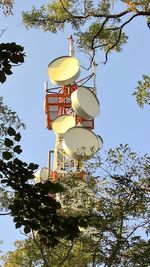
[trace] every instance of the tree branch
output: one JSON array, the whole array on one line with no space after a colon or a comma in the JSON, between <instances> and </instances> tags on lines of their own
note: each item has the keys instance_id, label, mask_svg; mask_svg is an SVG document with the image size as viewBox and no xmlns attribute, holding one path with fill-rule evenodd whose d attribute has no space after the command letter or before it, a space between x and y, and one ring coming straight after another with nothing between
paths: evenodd
<instances>
[{"instance_id":1,"label":"tree branch","mask_svg":"<svg viewBox=\"0 0 150 267\"><path fill-rule=\"evenodd\" d=\"M60 2L62 6L62 7L66 13L74 19L82 19L93 18L91 17L96 18L108 18L108 19L112 18L116 19L128 14L129 13L133 12L132 11L128 9L125 10L117 14L112 14L96 13L96 14L91 12L87 12L87 14L85 15L75 15L70 12L64 5L63 0L60 0Z\"/></svg>"},{"instance_id":2,"label":"tree branch","mask_svg":"<svg viewBox=\"0 0 150 267\"><path fill-rule=\"evenodd\" d=\"M130 19L129 19L121 25L118 29L120 29L119 34L117 40L107 51L105 55L105 60L104 64L106 64L108 60L108 54L110 51L111 50L119 43L121 37L122 31L124 27L125 26L130 22L136 17L138 16L138 14L134 14L131 18L130 16Z\"/></svg>"},{"instance_id":3,"label":"tree branch","mask_svg":"<svg viewBox=\"0 0 150 267\"><path fill-rule=\"evenodd\" d=\"M47 261L46 257L45 257L43 249L41 244L39 244L35 237L33 230L32 232L33 240L39 249L40 250L41 256L44 262L45 266L46 267L50 267L50 266Z\"/></svg>"},{"instance_id":4,"label":"tree branch","mask_svg":"<svg viewBox=\"0 0 150 267\"><path fill-rule=\"evenodd\" d=\"M66 256L65 256L61 262L60 261L59 266L64 265L62 264L66 261L70 254L72 249L73 249L74 243L73 241L72 244L67 252Z\"/></svg>"},{"instance_id":5,"label":"tree branch","mask_svg":"<svg viewBox=\"0 0 150 267\"><path fill-rule=\"evenodd\" d=\"M140 224L139 224L136 226L134 228L128 235L126 238L126 240L139 228L144 226L150 222L150 218L149 220Z\"/></svg>"},{"instance_id":6,"label":"tree branch","mask_svg":"<svg viewBox=\"0 0 150 267\"><path fill-rule=\"evenodd\" d=\"M0 37L2 37L2 36L7 29L7 28L3 29L1 31Z\"/></svg>"},{"instance_id":7,"label":"tree branch","mask_svg":"<svg viewBox=\"0 0 150 267\"><path fill-rule=\"evenodd\" d=\"M0 213L0 216L11 215L11 212L7 212L9 213Z\"/></svg>"}]
</instances>

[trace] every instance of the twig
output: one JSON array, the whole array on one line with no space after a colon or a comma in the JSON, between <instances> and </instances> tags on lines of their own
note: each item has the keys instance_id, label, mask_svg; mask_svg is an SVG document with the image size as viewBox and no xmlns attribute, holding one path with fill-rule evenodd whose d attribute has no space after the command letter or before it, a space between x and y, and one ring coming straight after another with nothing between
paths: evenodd
<instances>
[{"instance_id":1,"label":"twig","mask_svg":"<svg viewBox=\"0 0 150 267\"><path fill-rule=\"evenodd\" d=\"M97 33L93 36L91 45L91 49L94 49L94 42L95 40L100 34L104 28L105 25L109 19L108 17L106 18L105 19L102 24L100 28Z\"/></svg>"},{"instance_id":2,"label":"twig","mask_svg":"<svg viewBox=\"0 0 150 267\"><path fill-rule=\"evenodd\" d=\"M149 220L145 222L144 222L140 224L139 224L135 227L134 228L128 235L126 238L126 240L139 228L144 226L150 222L150 220Z\"/></svg>"},{"instance_id":3,"label":"twig","mask_svg":"<svg viewBox=\"0 0 150 267\"><path fill-rule=\"evenodd\" d=\"M0 213L0 216L10 215L12 213L10 212L6 213Z\"/></svg>"},{"instance_id":4,"label":"twig","mask_svg":"<svg viewBox=\"0 0 150 267\"><path fill-rule=\"evenodd\" d=\"M0 37L2 37L2 36L7 29L7 28L3 29L1 31Z\"/></svg>"},{"instance_id":5,"label":"twig","mask_svg":"<svg viewBox=\"0 0 150 267\"><path fill-rule=\"evenodd\" d=\"M130 18L130 19L123 23L120 27L121 28L117 28L120 29L119 32L119 34L117 40L107 51L105 55L105 60L104 64L106 64L108 60L108 54L110 51L111 50L119 43L122 33L122 31L125 25L126 25L130 22L136 17L140 14L135 14L131 17Z\"/></svg>"},{"instance_id":6,"label":"twig","mask_svg":"<svg viewBox=\"0 0 150 267\"><path fill-rule=\"evenodd\" d=\"M60 266L66 261L70 254L72 249L73 249L74 243L73 241L72 244L69 249L66 255L63 260L59 263L59 267Z\"/></svg>"},{"instance_id":7,"label":"twig","mask_svg":"<svg viewBox=\"0 0 150 267\"><path fill-rule=\"evenodd\" d=\"M36 239L33 231L32 230L33 240L39 249L43 260L45 265L45 267L50 267L50 265L48 263L44 254L43 248L42 248L41 244L38 243Z\"/></svg>"}]
</instances>

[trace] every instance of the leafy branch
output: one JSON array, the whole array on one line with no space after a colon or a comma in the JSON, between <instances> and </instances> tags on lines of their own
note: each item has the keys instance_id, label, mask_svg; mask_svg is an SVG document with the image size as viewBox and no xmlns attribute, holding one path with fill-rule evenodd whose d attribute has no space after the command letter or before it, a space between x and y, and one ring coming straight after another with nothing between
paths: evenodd
<instances>
[{"instance_id":1,"label":"leafy branch","mask_svg":"<svg viewBox=\"0 0 150 267\"><path fill-rule=\"evenodd\" d=\"M64 29L65 25L69 23L73 26L78 37L78 45L81 50L91 54L90 65L88 69L92 67L92 62L95 61L95 57L97 49L101 49L105 55L105 59L104 63L108 62L108 54L114 50L119 52L121 48L127 41L127 36L123 32L123 30L127 24L129 24L134 18L139 16L143 16L147 17L148 22L150 15L150 7L145 3L141 3L136 4L136 2L122 1L125 5L125 9L120 12L115 12L115 3L113 3L113 10L110 4L112 1L100 1L99 6L94 8L94 2L92 1L85 0L81 2L72 0L73 1L63 0L55 0L50 4L41 7L41 9L37 10L33 8L32 12L23 12L23 18L24 22L27 27L42 27L46 31L56 32L60 30ZM84 25L87 29L86 32L82 31ZM110 27L106 26L110 24Z\"/></svg>"}]
</instances>

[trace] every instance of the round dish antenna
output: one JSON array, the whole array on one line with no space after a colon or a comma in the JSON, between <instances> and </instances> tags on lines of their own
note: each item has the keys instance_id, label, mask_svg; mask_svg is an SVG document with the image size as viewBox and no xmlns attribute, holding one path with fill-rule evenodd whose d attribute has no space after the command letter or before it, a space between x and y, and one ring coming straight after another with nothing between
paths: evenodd
<instances>
[{"instance_id":1,"label":"round dish antenna","mask_svg":"<svg viewBox=\"0 0 150 267\"><path fill-rule=\"evenodd\" d=\"M94 155L93 154L97 152L99 148L99 140L96 134L95 134L91 131L81 127L76 127L78 126L71 128L65 133L64 138L62 144L62 146L67 156L71 157L75 159L81 159L79 158L86 159L90 158Z\"/></svg>"},{"instance_id":2,"label":"round dish antenna","mask_svg":"<svg viewBox=\"0 0 150 267\"><path fill-rule=\"evenodd\" d=\"M70 84L75 81L79 77L80 73L80 68L78 60L74 57L68 56L65 56L57 58L51 62L48 66L48 75L50 80L53 84L62 85L66 85Z\"/></svg>"},{"instance_id":3,"label":"round dish antenna","mask_svg":"<svg viewBox=\"0 0 150 267\"><path fill-rule=\"evenodd\" d=\"M38 171L34 173L35 181L35 183L44 182L45 182L49 179L48 174L48 169L45 167L38 170Z\"/></svg>"},{"instance_id":4,"label":"round dish antenna","mask_svg":"<svg viewBox=\"0 0 150 267\"><path fill-rule=\"evenodd\" d=\"M98 116L100 112L100 105L98 100L96 96L89 88L81 86L82 87L78 87L78 89L71 94L71 98L72 106L73 109L78 115L87 120L90 120Z\"/></svg>"},{"instance_id":5,"label":"round dish antenna","mask_svg":"<svg viewBox=\"0 0 150 267\"><path fill-rule=\"evenodd\" d=\"M76 124L75 118L71 115L67 115L69 114L65 115L62 115L58 117L53 121L52 126L53 131L58 135L63 136L66 132L69 129L75 126Z\"/></svg>"}]
</instances>

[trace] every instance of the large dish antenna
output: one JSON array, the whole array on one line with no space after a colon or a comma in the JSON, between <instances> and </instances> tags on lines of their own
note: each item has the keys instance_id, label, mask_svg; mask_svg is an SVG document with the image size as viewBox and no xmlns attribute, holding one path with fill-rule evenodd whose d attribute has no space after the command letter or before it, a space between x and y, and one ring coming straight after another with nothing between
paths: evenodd
<instances>
[{"instance_id":1,"label":"large dish antenna","mask_svg":"<svg viewBox=\"0 0 150 267\"><path fill-rule=\"evenodd\" d=\"M76 124L75 118L71 115L65 114L67 115L62 115L58 117L54 120L52 124L52 128L55 133L60 136L63 136L66 132L69 129L75 126Z\"/></svg>"},{"instance_id":2,"label":"large dish antenna","mask_svg":"<svg viewBox=\"0 0 150 267\"><path fill-rule=\"evenodd\" d=\"M99 139L96 134L93 133L93 132L82 127L76 127L78 126L71 128L65 133L64 138L62 144L62 146L67 156L71 157L75 159L87 159L92 157L94 153L96 153L100 147L100 144Z\"/></svg>"},{"instance_id":3,"label":"large dish antenna","mask_svg":"<svg viewBox=\"0 0 150 267\"><path fill-rule=\"evenodd\" d=\"M98 116L100 112L100 105L98 100L96 96L89 88L81 86L82 87L78 87L78 89L71 94L71 98L72 106L73 109L78 115L87 120L90 120Z\"/></svg>"},{"instance_id":4,"label":"large dish antenna","mask_svg":"<svg viewBox=\"0 0 150 267\"><path fill-rule=\"evenodd\" d=\"M70 84L76 80L79 77L80 73L80 68L78 60L74 57L68 56L63 56L58 58L57 58L51 62L48 66L48 75L50 80L53 84L62 85L66 85Z\"/></svg>"}]
</instances>

